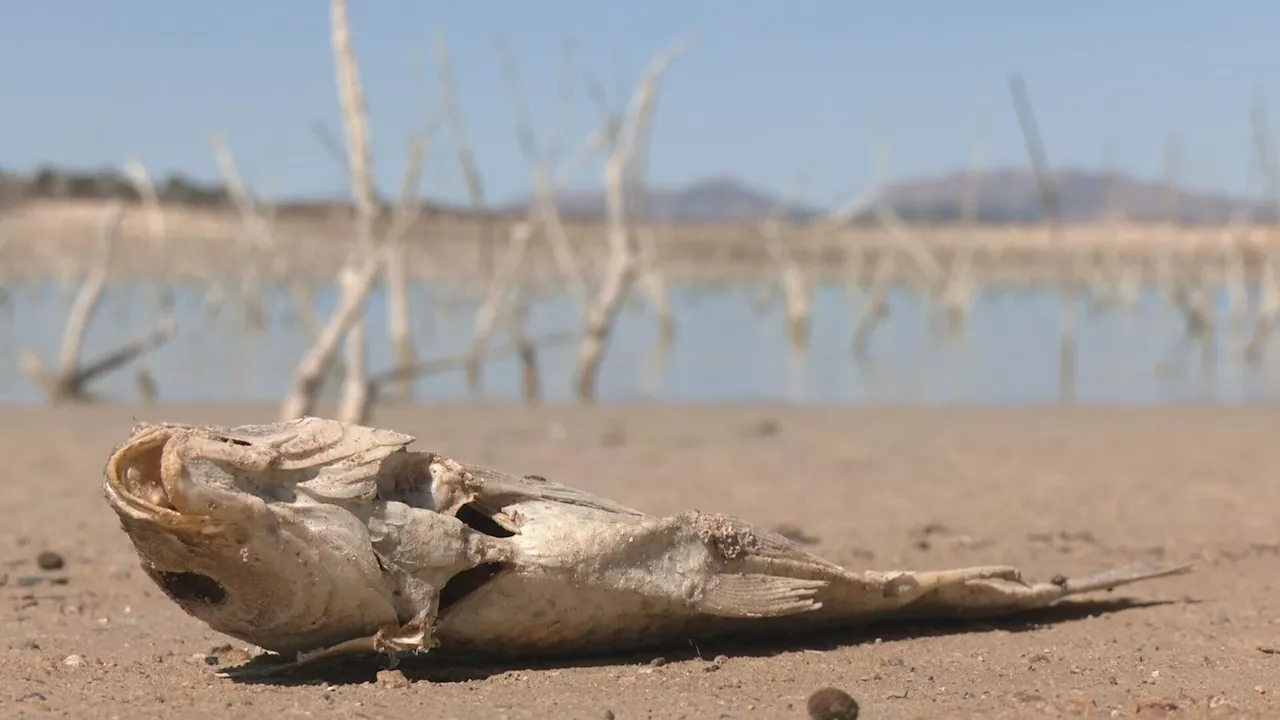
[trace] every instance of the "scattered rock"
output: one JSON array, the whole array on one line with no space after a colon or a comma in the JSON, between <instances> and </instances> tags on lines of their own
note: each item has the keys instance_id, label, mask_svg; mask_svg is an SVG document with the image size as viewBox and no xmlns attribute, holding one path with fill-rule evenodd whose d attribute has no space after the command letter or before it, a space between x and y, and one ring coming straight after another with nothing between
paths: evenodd
<instances>
[{"instance_id":1,"label":"scattered rock","mask_svg":"<svg viewBox=\"0 0 1280 720\"><path fill-rule=\"evenodd\" d=\"M776 419L771 418L767 418L749 427L745 433L748 437L772 437L778 435L781 429L780 424Z\"/></svg>"},{"instance_id":2,"label":"scattered rock","mask_svg":"<svg viewBox=\"0 0 1280 720\"><path fill-rule=\"evenodd\" d=\"M1097 712L1097 703L1092 699L1076 697L1066 700L1063 704L1062 709L1065 714L1074 716L1089 715Z\"/></svg>"},{"instance_id":3,"label":"scattered rock","mask_svg":"<svg viewBox=\"0 0 1280 720\"><path fill-rule=\"evenodd\" d=\"M1280 647L1270 646L1258 646L1257 650L1265 654L1271 655L1280 654Z\"/></svg>"},{"instance_id":4,"label":"scattered rock","mask_svg":"<svg viewBox=\"0 0 1280 720\"><path fill-rule=\"evenodd\" d=\"M667 663L666 657L655 657L648 663L652 667L661 667Z\"/></svg>"},{"instance_id":5,"label":"scattered rock","mask_svg":"<svg viewBox=\"0 0 1280 720\"><path fill-rule=\"evenodd\" d=\"M1238 705L1225 696L1210 696L1207 705L1212 710L1222 710L1222 713L1213 713L1216 715L1233 713L1239 710Z\"/></svg>"},{"instance_id":6,"label":"scattered rock","mask_svg":"<svg viewBox=\"0 0 1280 720\"><path fill-rule=\"evenodd\" d=\"M1179 705L1175 701L1166 699L1149 699L1137 703L1135 710L1135 714L1145 715L1157 717L1162 717L1179 709Z\"/></svg>"},{"instance_id":7,"label":"scattered rock","mask_svg":"<svg viewBox=\"0 0 1280 720\"><path fill-rule=\"evenodd\" d=\"M20 698L20 702L43 702L47 700L46 696L38 692L33 692L25 695Z\"/></svg>"},{"instance_id":8,"label":"scattered rock","mask_svg":"<svg viewBox=\"0 0 1280 720\"><path fill-rule=\"evenodd\" d=\"M72 667L79 667L85 664L84 658L81 655L75 654L66 656L62 662L63 666Z\"/></svg>"},{"instance_id":9,"label":"scattered rock","mask_svg":"<svg viewBox=\"0 0 1280 720\"><path fill-rule=\"evenodd\" d=\"M615 715L612 710L607 709L603 716L604 720L615 720Z\"/></svg>"},{"instance_id":10,"label":"scattered rock","mask_svg":"<svg viewBox=\"0 0 1280 720\"><path fill-rule=\"evenodd\" d=\"M410 683L401 670L395 669L379 670L376 676L378 685L383 688L396 689L408 688Z\"/></svg>"},{"instance_id":11,"label":"scattered rock","mask_svg":"<svg viewBox=\"0 0 1280 720\"><path fill-rule=\"evenodd\" d=\"M773 529L774 532L798 544L805 545L812 545L816 544L820 541L819 537L807 533L805 529L796 523L786 522L776 525Z\"/></svg>"},{"instance_id":12,"label":"scattered rock","mask_svg":"<svg viewBox=\"0 0 1280 720\"><path fill-rule=\"evenodd\" d=\"M46 571L52 571L62 569L65 565L65 560L61 554L51 551L43 551L37 555L36 561L39 568Z\"/></svg>"},{"instance_id":13,"label":"scattered rock","mask_svg":"<svg viewBox=\"0 0 1280 720\"><path fill-rule=\"evenodd\" d=\"M843 691L833 687L824 687L811 694L807 701L806 707L811 720L856 720L859 715L859 705L850 695Z\"/></svg>"},{"instance_id":14,"label":"scattered rock","mask_svg":"<svg viewBox=\"0 0 1280 720\"><path fill-rule=\"evenodd\" d=\"M947 539L950 545L957 548L975 550L984 548L993 544L993 540L981 539L976 539L964 533L939 522L931 522L911 532L915 538L914 547L921 551L930 551L937 540Z\"/></svg>"},{"instance_id":15,"label":"scattered rock","mask_svg":"<svg viewBox=\"0 0 1280 720\"><path fill-rule=\"evenodd\" d=\"M1045 706L1049 703L1044 696L1038 694L1025 691L1017 691L1012 694L1013 699L1021 703L1036 705L1041 707Z\"/></svg>"}]
</instances>

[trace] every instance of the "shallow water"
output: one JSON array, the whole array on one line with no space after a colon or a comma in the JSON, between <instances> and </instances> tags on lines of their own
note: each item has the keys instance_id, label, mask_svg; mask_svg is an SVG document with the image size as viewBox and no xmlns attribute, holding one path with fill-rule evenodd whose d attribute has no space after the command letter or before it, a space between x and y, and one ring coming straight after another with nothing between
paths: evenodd
<instances>
[{"instance_id":1,"label":"shallow water","mask_svg":"<svg viewBox=\"0 0 1280 720\"><path fill-rule=\"evenodd\" d=\"M757 288L745 286L712 294L699 288L672 288L678 335L664 364L654 360L657 325L648 307L639 298L623 312L602 370L598 392L602 402L630 401L969 404L1053 403L1060 399L1058 334L1059 296L1050 290L987 292L977 298L962 338L950 340L932 333L920 299L904 290L890 295L891 315L874 333L867 359L858 363L849 349L859 310L843 287L829 284L816 289L811 344L806 357L796 360L788 349L781 307L757 310ZM1232 403L1263 401L1276 397L1278 373L1248 368L1239 360L1242 338L1228 327L1225 298L1218 298L1220 326L1209 372L1203 371L1201 349L1183 345L1184 321L1152 288L1131 308L1084 312L1082 317L1074 398L1077 403L1146 404L1197 402ZM215 315L207 309L205 288L183 285L172 290L179 335L144 360L164 402L275 401L287 390L293 366L310 344L289 291L275 287L263 298L267 330L245 331L242 313L231 300ZM8 289L7 303L0 307L0 403L39 403L43 393L20 371L20 352L34 351L50 366L56 358L69 298L52 284ZM416 342L420 359L465 353L470 345L470 318L477 301L452 299L418 286L413 295ZM119 286L107 290L87 338L83 356L91 358L151 329L156 317L148 286ZM570 401L576 347L564 345L540 351L542 395L549 402ZM386 297L376 293L366 311L370 370L390 369L394 355L386 336ZM560 296L538 303L531 311L529 333L534 335L577 328L578 312L570 297ZM513 400L521 397L517 360L508 357L490 362L485 373L484 400ZM412 389L418 401L469 399L464 372L457 370L424 377ZM138 399L134 367L103 378L92 390L108 399ZM316 300L322 318L333 308L337 293L327 287Z\"/></svg>"}]
</instances>

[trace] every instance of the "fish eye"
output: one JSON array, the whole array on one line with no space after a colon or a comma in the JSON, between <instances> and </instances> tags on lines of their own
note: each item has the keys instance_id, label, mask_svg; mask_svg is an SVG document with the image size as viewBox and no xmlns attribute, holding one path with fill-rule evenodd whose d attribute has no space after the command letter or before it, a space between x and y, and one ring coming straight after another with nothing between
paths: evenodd
<instances>
[{"instance_id":1,"label":"fish eye","mask_svg":"<svg viewBox=\"0 0 1280 720\"><path fill-rule=\"evenodd\" d=\"M213 579L205 575L191 572L166 572L162 571L156 573L160 584L166 593L176 601L184 601L209 605L216 605L225 602L227 597L226 592L222 585Z\"/></svg>"}]
</instances>

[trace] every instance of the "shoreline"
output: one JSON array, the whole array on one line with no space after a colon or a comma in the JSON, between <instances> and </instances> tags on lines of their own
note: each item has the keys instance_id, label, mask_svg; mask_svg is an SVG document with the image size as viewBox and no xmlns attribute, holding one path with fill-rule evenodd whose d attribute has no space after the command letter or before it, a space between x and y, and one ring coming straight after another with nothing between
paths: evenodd
<instances>
[{"instance_id":1,"label":"shoreline","mask_svg":"<svg viewBox=\"0 0 1280 720\"><path fill-rule=\"evenodd\" d=\"M795 261L816 281L857 279L870 282L880 258L893 256L896 268L887 275L893 283L919 284L924 278L916 260L923 251L945 272L961 255L970 257L977 282L987 285L1091 284L1122 271L1143 282L1200 277L1211 283L1226 282L1230 272L1240 272L1253 282L1262 264L1280 248L1280 235L1268 226L1186 227L1117 224L1064 226L1061 246L1052 245L1048 226L924 226L909 229L909 252L902 237L878 228L863 227L808 237L798 230L786 238ZM239 216L228 210L176 206L164 208L165 241L152 237L152 217L144 207L134 204L125 209L111 273L112 282L188 280L202 282L238 277L248 263L268 277L314 283L332 281L349 248L349 224L340 220L309 216L276 218L273 226L274 250L246 250ZM99 254L99 234L107 203L91 201L38 201L11 210L3 219L4 241L0 241L0 281L28 282L78 276ZM773 282L779 270L754 224L652 227L660 269L671 283ZM513 219L499 219L487 226L473 219L441 217L421 219L406 236L406 260L411 278L472 286L484 284L484 267L502 254ZM604 261L604 224L574 221L565 228L585 274L597 273ZM545 239L535 235L524 272L540 284L556 284L559 278Z\"/></svg>"}]
</instances>

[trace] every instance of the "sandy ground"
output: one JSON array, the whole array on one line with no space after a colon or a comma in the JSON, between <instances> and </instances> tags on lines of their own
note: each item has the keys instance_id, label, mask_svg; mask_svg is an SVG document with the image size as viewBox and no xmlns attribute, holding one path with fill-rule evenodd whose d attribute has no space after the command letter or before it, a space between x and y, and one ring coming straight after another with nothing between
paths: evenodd
<instances>
[{"instance_id":1,"label":"sandy ground","mask_svg":"<svg viewBox=\"0 0 1280 720\"><path fill-rule=\"evenodd\" d=\"M762 525L792 524L818 539L816 550L851 567L915 568L1010 563L1037 579L1086 572L1152 557L1199 562L1196 572L1103 595L1153 603L1125 609L1094 604L998 623L878 626L854 633L750 646L723 643L572 664L449 667L425 658L404 663L407 688L377 684L378 660L290 683L239 683L214 676L220 666L246 659L243 646L184 614L148 581L99 490L102 465L112 445L127 436L133 419L236 423L272 420L274 408L182 408L6 409L0 412L0 565L4 651L0 665L0 717L143 717L558 718L804 718L806 696L825 684L844 688L861 702L863 718L1039 717L1051 715L1280 717L1280 442L1280 409L1040 410L789 409L754 406L508 409L500 407L427 406L383 411L375 423L414 433L419 444L463 459L556 478L659 514L694 508L732 513ZM35 559L42 550L62 554L65 567L41 571Z\"/></svg>"}]
</instances>

